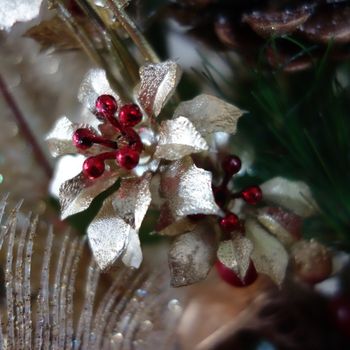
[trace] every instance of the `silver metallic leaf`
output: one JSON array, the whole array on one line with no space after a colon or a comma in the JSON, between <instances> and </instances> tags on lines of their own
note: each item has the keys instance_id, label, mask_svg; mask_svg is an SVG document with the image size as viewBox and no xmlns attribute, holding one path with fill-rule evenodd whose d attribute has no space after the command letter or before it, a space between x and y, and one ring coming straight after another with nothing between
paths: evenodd
<instances>
[{"instance_id":1,"label":"silver metallic leaf","mask_svg":"<svg viewBox=\"0 0 350 350\"><path fill-rule=\"evenodd\" d=\"M111 196L106 199L100 211L88 227L87 232L90 246L96 261L101 270L109 270L117 260L124 252L127 246L132 229L124 220L116 216L112 203L113 197ZM127 261L131 261L128 258Z\"/></svg>"},{"instance_id":2,"label":"silver metallic leaf","mask_svg":"<svg viewBox=\"0 0 350 350\"><path fill-rule=\"evenodd\" d=\"M78 96L79 101L87 107L93 112L95 108L95 103L98 96L105 94L112 95L116 100L119 107L121 104L120 98L114 91L111 87L107 79L105 71L101 69L91 69L85 76L79 89Z\"/></svg>"},{"instance_id":3,"label":"silver metallic leaf","mask_svg":"<svg viewBox=\"0 0 350 350\"><path fill-rule=\"evenodd\" d=\"M199 132L205 137L215 132L223 132L235 134L238 120L242 116L243 111L236 107L214 96L202 94L192 99L192 100L180 103L176 110L175 110L173 118L176 118L180 116L184 116L188 118Z\"/></svg>"},{"instance_id":4,"label":"silver metallic leaf","mask_svg":"<svg viewBox=\"0 0 350 350\"><path fill-rule=\"evenodd\" d=\"M66 155L59 158L56 163L53 176L51 179L49 189L50 194L59 199L59 193L61 185L68 180L73 178L79 174L80 174L82 170L83 164L86 158L82 155Z\"/></svg>"},{"instance_id":5,"label":"silver metallic leaf","mask_svg":"<svg viewBox=\"0 0 350 350\"><path fill-rule=\"evenodd\" d=\"M207 143L189 120L184 117L179 117L175 119L163 121L160 126L159 133L159 139L154 156L157 158L161 158L169 160L176 160L188 155L208 150L209 148Z\"/></svg>"},{"instance_id":6,"label":"silver metallic leaf","mask_svg":"<svg viewBox=\"0 0 350 350\"><path fill-rule=\"evenodd\" d=\"M84 126L80 124L72 123L68 118L64 116L57 121L51 131L47 135L45 139L47 142L50 153L54 157L60 156L66 154L72 154L77 153L77 149L74 145L72 139L74 131Z\"/></svg>"},{"instance_id":7,"label":"silver metallic leaf","mask_svg":"<svg viewBox=\"0 0 350 350\"><path fill-rule=\"evenodd\" d=\"M262 184L261 187L263 194L264 200L278 205L290 210L298 215L302 217L308 217L317 213L318 208L312 196L311 191L307 184L301 181L291 181L281 177L275 177Z\"/></svg>"},{"instance_id":8,"label":"silver metallic leaf","mask_svg":"<svg viewBox=\"0 0 350 350\"><path fill-rule=\"evenodd\" d=\"M220 262L227 267L235 272L240 279L244 280L250 264L251 258L251 254L253 250L253 245L251 241L247 238L241 235L232 240L228 240L220 242L219 247L217 252L217 256Z\"/></svg>"},{"instance_id":9,"label":"silver metallic leaf","mask_svg":"<svg viewBox=\"0 0 350 350\"><path fill-rule=\"evenodd\" d=\"M61 216L62 220L72 215L83 211L89 207L94 198L115 183L118 177L118 173L106 171L100 178L93 180L88 179L81 173L71 179L66 181L61 185L59 193L59 199L61 207Z\"/></svg>"},{"instance_id":10,"label":"silver metallic leaf","mask_svg":"<svg viewBox=\"0 0 350 350\"><path fill-rule=\"evenodd\" d=\"M155 64L151 64L141 67L140 72L140 77L141 81L138 94L137 99L144 110L149 116L153 115L157 117L165 104L174 92L181 76L181 71L179 66L174 61L166 61L166 62Z\"/></svg>"},{"instance_id":11,"label":"silver metallic leaf","mask_svg":"<svg viewBox=\"0 0 350 350\"><path fill-rule=\"evenodd\" d=\"M116 215L122 219L137 231L140 228L141 224L151 202L151 198L150 185L152 177L152 173L147 173L139 178L124 179L114 196L113 205Z\"/></svg>"},{"instance_id":12,"label":"silver metallic leaf","mask_svg":"<svg viewBox=\"0 0 350 350\"><path fill-rule=\"evenodd\" d=\"M217 215L220 213L220 209L215 202L212 190L212 174L206 170L196 167L190 157L186 157L174 162L167 166L161 175L161 193L168 202L171 213L175 220L189 215L198 214Z\"/></svg>"},{"instance_id":13,"label":"silver metallic leaf","mask_svg":"<svg viewBox=\"0 0 350 350\"><path fill-rule=\"evenodd\" d=\"M143 257L138 234L136 230L132 229L130 231L129 237L129 241L127 245L126 249L122 257L122 261L126 266L134 268L139 268L142 262Z\"/></svg>"},{"instance_id":14,"label":"silver metallic leaf","mask_svg":"<svg viewBox=\"0 0 350 350\"><path fill-rule=\"evenodd\" d=\"M281 285L285 276L289 258L287 252L283 246L275 237L271 235L261 226L254 220L246 220L246 236L253 243L254 247L251 257L255 267L258 272L268 275L276 284Z\"/></svg>"},{"instance_id":15,"label":"silver metallic leaf","mask_svg":"<svg viewBox=\"0 0 350 350\"><path fill-rule=\"evenodd\" d=\"M187 217L182 218L176 221L171 213L168 201L166 202L160 207L160 213L156 228L158 234L162 235L171 236L176 236L185 232L192 231L196 227L197 223L193 220Z\"/></svg>"},{"instance_id":16,"label":"silver metallic leaf","mask_svg":"<svg viewBox=\"0 0 350 350\"><path fill-rule=\"evenodd\" d=\"M0 29L3 30L3 29L7 30L11 28L16 22L24 22L29 21L35 18L39 15L42 0L2 0L0 8Z\"/></svg>"},{"instance_id":17,"label":"silver metallic leaf","mask_svg":"<svg viewBox=\"0 0 350 350\"><path fill-rule=\"evenodd\" d=\"M208 226L202 225L196 227L193 231L177 236L172 243L169 252L169 264L171 276L171 285L174 287L184 286L198 282L205 279L214 263L216 258L217 243L215 231Z\"/></svg>"}]
</instances>

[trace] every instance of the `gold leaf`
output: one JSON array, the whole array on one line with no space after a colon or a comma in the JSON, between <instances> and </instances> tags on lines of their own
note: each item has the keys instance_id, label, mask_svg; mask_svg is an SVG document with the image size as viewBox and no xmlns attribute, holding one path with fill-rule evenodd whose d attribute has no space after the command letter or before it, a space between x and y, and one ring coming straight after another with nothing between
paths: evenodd
<instances>
[{"instance_id":1,"label":"gold leaf","mask_svg":"<svg viewBox=\"0 0 350 350\"><path fill-rule=\"evenodd\" d=\"M251 254L253 250L253 244L249 239L242 236L239 236L234 239L220 242L217 254L219 261L224 265L235 272L240 279L244 280L249 267L251 258Z\"/></svg>"},{"instance_id":2,"label":"gold leaf","mask_svg":"<svg viewBox=\"0 0 350 350\"><path fill-rule=\"evenodd\" d=\"M289 258L287 252L283 246L276 238L271 235L254 220L251 219L246 221L246 236L253 243L254 247L251 257L255 267L258 272L268 275L276 284L281 285L285 276Z\"/></svg>"},{"instance_id":3,"label":"gold leaf","mask_svg":"<svg viewBox=\"0 0 350 350\"><path fill-rule=\"evenodd\" d=\"M188 155L208 150L209 148L207 143L188 119L184 117L179 117L175 119L163 121L160 126L159 133L159 139L154 156L157 158L161 158L169 160L176 160Z\"/></svg>"},{"instance_id":4,"label":"gold leaf","mask_svg":"<svg viewBox=\"0 0 350 350\"><path fill-rule=\"evenodd\" d=\"M58 50L68 50L79 49L81 48L79 42L76 38L68 28L66 24L58 17L53 17L52 19L43 21L37 25L30 28L23 36L28 37L38 42L43 50L53 47Z\"/></svg>"},{"instance_id":5,"label":"gold leaf","mask_svg":"<svg viewBox=\"0 0 350 350\"><path fill-rule=\"evenodd\" d=\"M71 179L66 181L60 186L59 197L61 208L61 216L62 220L72 215L80 212L88 208L95 197L114 184L118 177L119 173L106 170L104 174L99 178L94 180L90 180L81 173Z\"/></svg>"},{"instance_id":6,"label":"gold leaf","mask_svg":"<svg viewBox=\"0 0 350 350\"><path fill-rule=\"evenodd\" d=\"M181 102L175 111L173 118L176 118L180 116L184 116L190 120L201 135L205 137L215 132L224 132L234 134L236 131L238 119L242 116L243 112L238 108L214 96L202 94L189 101Z\"/></svg>"},{"instance_id":7,"label":"gold leaf","mask_svg":"<svg viewBox=\"0 0 350 350\"><path fill-rule=\"evenodd\" d=\"M149 116L158 116L163 107L174 92L181 76L181 71L179 66L174 61L168 61L156 64L149 64L140 68L140 77L141 81L138 94L137 99L144 110Z\"/></svg>"},{"instance_id":8,"label":"gold leaf","mask_svg":"<svg viewBox=\"0 0 350 350\"><path fill-rule=\"evenodd\" d=\"M171 276L171 285L174 287L184 286L198 282L205 279L214 263L216 258L217 241L214 229L211 230L207 222L207 225L198 225L193 231L185 233L175 238L171 245L169 253L169 264Z\"/></svg>"},{"instance_id":9,"label":"gold leaf","mask_svg":"<svg viewBox=\"0 0 350 350\"><path fill-rule=\"evenodd\" d=\"M220 213L220 209L215 202L212 190L212 173L196 167L190 157L186 157L174 162L167 166L161 176L161 192L163 196L168 202L171 213L175 220L189 215L198 214L217 215Z\"/></svg>"},{"instance_id":10,"label":"gold leaf","mask_svg":"<svg viewBox=\"0 0 350 350\"><path fill-rule=\"evenodd\" d=\"M151 202L150 184L152 177L152 173L147 173L139 178L126 179L122 181L118 190L114 196L113 205L116 215L122 219L137 231L140 228L141 224Z\"/></svg>"},{"instance_id":11,"label":"gold leaf","mask_svg":"<svg viewBox=\"0 0 350 350\"><path fill-rule=\"evenodd\" d=\"M282 177L275 177L262 184L261 187L263 194L264 200L278 205L290 210L291 211L302 217L308 217L318 213L318 207L314 200L308 185L301 181L294 181L288 180Z\"/></svg>"},{"instance_id":12,"label":"gold leaf","mask_svg":"<svg viewBox=\"0 0 350 350\"><path fill-rule=\"evenodd\" d=\"M120 256L124 253L133 230L131 226L127 224L124 220L116 216L112 203L113 196L106 199L100 211L88 227L87 232L90 246L96 261L101 270L107 270L111 268ZM129 258L126 258L127 263L131 261Z\"/></svg>"}]
</instances>

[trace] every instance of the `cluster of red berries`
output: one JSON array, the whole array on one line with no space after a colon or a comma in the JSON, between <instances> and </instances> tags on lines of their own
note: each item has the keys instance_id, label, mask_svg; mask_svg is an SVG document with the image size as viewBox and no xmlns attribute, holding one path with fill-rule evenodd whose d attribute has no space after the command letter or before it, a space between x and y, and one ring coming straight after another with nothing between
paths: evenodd
<instances>
[{"instance_id":1,"label":"cluster of red berries","mask_svg":"<svg viewBox=\"0 0 350 350\"><path fill-rule=\"evenodd\" d=\"M262 199L262 192L259 186L250 186L237 193L232 193L228 190L227 186L233 175L237 174L241 168L241 162L240 158L234 155L229 155L224 158L221 164L224 173L224 177L220 186L214 187L213 188L214 197L217 204L226 214L223 218L219 218L219 225L224 234L223 236L226 237L236 231L244 235L244 223L239 219L237 215L227 210L227 205L231 199L238 198L242 198L247 203L251 205L257 205ZM242 280L237 276L235 272L228 268L218 260L216 266L218 272L222 279L234 286L246 286L251 284L257 279L257 273L253 263L251 262L244 280Z\"/></svg>"},{"instance_id":2,"label":"cluster of red berries","mask_svg":"<svg viewBox=\"0 0 350 350\"><path fill-rule=\"evenodd\" d=\"M95 113L97 117L115 129L120 138L118 141L114 140L110 140L102 136L95 134L95 132L88 128L81 128L76 130L73 135L73 143L78 149L85 150L96 144L112 149L110 152L104 152L86 159L83 165L83 174L90 179L95 179L101 176L105 170L105 160L111 159L116 161L119 166L125 169L130 170L137 166L143 147L140 137L133 128L136 125L141 122L143 116L139 107L135 104L125 104L119 108L118 118L114 117L118 109L118 104L114 97L110 95L102 95L97 98L95 105Z\"/></svg>"}]
</instances>

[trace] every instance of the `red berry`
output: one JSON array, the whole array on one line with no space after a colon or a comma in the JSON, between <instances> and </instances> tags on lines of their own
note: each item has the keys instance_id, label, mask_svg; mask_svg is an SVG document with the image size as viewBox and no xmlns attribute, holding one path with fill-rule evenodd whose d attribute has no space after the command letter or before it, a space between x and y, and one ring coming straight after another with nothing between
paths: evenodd
<instances>
[{"instance_id":1,"label":"red berry","mask_svg":"<svg viewBox=\"0 0 350 350\"><path fill-rule=\"evenodd\" d=\"M255 282L255 279L256 281L258 275L253 263L251 261L245 277L242 281L234 271L227 267L219 261L217 261L215 265L218 272L218 273L223 280L229 284L236 287L241 287L248 286Z\"/></svg>"},{"instance_id":2,"label":"red berry","mask_svg":"<svg viewBox=\"0 0 350 350\"><path fill-rule=\"evenodd\" d=\"M143 145L141 139L139 135L134 129L130 128L126 128L123 130L123 134L126 139L127 139L129 147L138 152L139 154L143 149Z\"/></svg>"},{"instance_id":3,"label":"red berry","mask_svg":"<svg viewBox=\"0 0 350 350\"><path fill-rule=\"evenodd\" d=\"M222 162L222 167L227 176L231 176L239 172L241 168L241 161L239 157L234 155L227 155Z\"/></svg>"},{"instance_id":4,"label":"red berry","mask_svg":"<svg viewBox=\"0 0 350 350\"><path fill-rule=\"evenodd\" d=\"M95 105L97 113L102 116L113 116L117 110L117 106L118 108L117 102L113 96L109 95L100 95L97 99Z\"/></svg>"},{"instance_id":5,"label":"red berry","mask_svg":"<svg viewBox=\"0 0 350 350\"><path fill-rule=\"evenodd\" d=\"M90 130L86 128L80 128L75 131L73 135L73 144L79 149L84 150L89 148L93 145L94 137L95 139L95 134Z\"/></svg>"},{"instance_id":6,"label":"red berry","mask_svg":"<svg viewBox=\"0 0 350 350\"><path fill-rule=\"evenodd\" d=\"M136 167L139 161L139 153L133 149L132 149L128 147L124 147L116 152L116 158L119 165L123 168L130 170Z\"/></svg>"},{"instance_id":7,"label":"red berry","mask_svg":"<svg viewBox=\"0 0 350 350\"><path fill-rule=\"evenodd\" d=\"M90 157L85 160L83 164L83 171L84 175L91 179L95 179L101 176L103 173L105 169L104 161L97 156L98 157Z\"/></svg>"},{"instance_id":8,"label":"red berry","mask_svg":"<svg viewBox=\"0 0 350 350\"><path fill-rule=\"evenodd\" d=\"M240 195L248 204L255 205L259 203L262 199L262 191L259 186L252 186L243 190Z\"/></svg>"},{"instance_id":9,"label":"red berry","mask_svg":"<svg viewBox=\"0 0 350 350\"><path fill-rule=\"evenodd\" d=\"M129 104L122 106L119 113L119 119L120 123L124 126L132 127L138 124L142 119L142 113L139 107L135 104Z\"/></svg>"},{"instance_id":10,"label":"red berry","mask_svg":"<svg viewBox=\"0 0 350 350\"><path fill-rule=\"evenodd\" d=\"M240 228L240 221L237 215L233 213L230 213L225 216L225 217L220 219L219 224L223 231L227 232L231 232L239 228Z\"/></svg>"}]
</instances>

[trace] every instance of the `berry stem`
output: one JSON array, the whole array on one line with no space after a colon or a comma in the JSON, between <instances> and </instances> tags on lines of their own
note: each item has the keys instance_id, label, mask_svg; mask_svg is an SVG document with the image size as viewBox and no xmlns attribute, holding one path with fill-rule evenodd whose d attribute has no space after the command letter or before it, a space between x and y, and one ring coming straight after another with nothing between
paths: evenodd
<instances>
[{"instance_id":1,"label":"berry stem","mask_svg":"<svg viewBox=\"0 0 350 350\"><path fill-rule=\"evenodd\" d=\"M95 157L100 159L101 160L114 159L116 158L116 152L114 151L112 152L106 152L99 154L96 156Z\"/></svg>"},{"instance_id":2,"label":"berry stem","mask_svg":"<svg viewBox=\"0 0 350 350\"><path fill-rule=\"evenodd\" d=\"M93 143L102 145L103 146L114 149L118 149L118 143L114 141L109 140L102 137L98 137L98 136L93 139Z\"/></svg>"}]
</instances>

